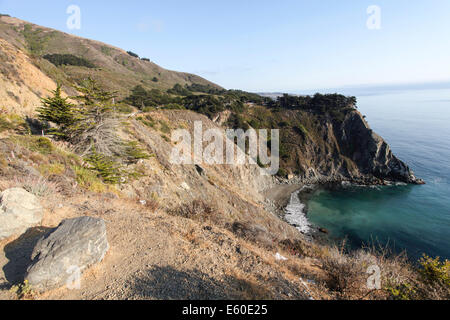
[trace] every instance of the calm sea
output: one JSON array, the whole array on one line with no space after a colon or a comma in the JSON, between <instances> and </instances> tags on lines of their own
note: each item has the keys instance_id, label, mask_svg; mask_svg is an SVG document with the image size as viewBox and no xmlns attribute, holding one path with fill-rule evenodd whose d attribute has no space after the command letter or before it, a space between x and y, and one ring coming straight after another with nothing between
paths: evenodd
<instances>
[{"instance_id":1,"label":"calm sea","mask_svg":"<svg viewBox=\"0 0 450 320\"><path fill-rule=\"evenodd\" d=\"M422 178L428 183L422 186L364 187L349 187L332 191L321 190L315 193L309 202L307 216L310 223L328 229L332 238L337 240L346 237L352 246L357 247L375 241L381 244L387 244L396 251L406 250L410 258L417 259L424 253L450 259L450 89L418 90L389 92L358 96L359 110L365 115L373 130L382 136L390 145L395 155L408 164L418 177Z\"/></svg>"}]
</instances>

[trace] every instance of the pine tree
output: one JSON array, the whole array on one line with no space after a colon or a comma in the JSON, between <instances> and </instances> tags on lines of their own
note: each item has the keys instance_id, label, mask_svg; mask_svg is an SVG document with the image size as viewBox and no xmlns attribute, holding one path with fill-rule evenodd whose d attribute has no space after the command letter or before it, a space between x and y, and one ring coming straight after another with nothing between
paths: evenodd
<instances>
[{"instance_id":1,"label":"pine tree","mask_svg":"<svg viewBox=\"0 0 450 320\"><path fill-rule=\"evenodd\" d=\"M116 162L109 158L99 153L93 148L89 156L84 159L90 165L90 169L96 172L97 174L105 183L114 184L120 183L121 179L121 167Z\"/></svg>"},{"instance_id":2,"label":"pine tree","mask_svg":"<svg viewBox=\"0 0 450 320\"><path fill-rule=\"evenodd\" d=\"M77 115L76 117L75 105L68 102L68 98L63 98L61 94L61 86L62 85L58 84L56 89L52 92L53 96L46 98L41 99L42 105L43 106L37 109L39 120L46 121L55 124L57 128L50 129L49 133L53 135L57 136L63 139L67 139L67 134L69 129L76 121Z\"/></svg>"},{"instance_id":3,"label":"pine tree","mask_svg":"<svg viewBox=\"0 0 450 320\"><path fill-rule=\"evenodd\" d=\"M100 153L110 157L120 155L123 151L123 147L120 139L117 135L117 130L120 123L114 111L113 97L115 99L115 93L102 90L98 85L95 80L88 78L82 85L75 88L82 94L72 98L80 103L77 108L77 121L70 127L70 140L75 146L77 151L83 155L90 154L94 148Z\"/></svg>"}]
</instances>

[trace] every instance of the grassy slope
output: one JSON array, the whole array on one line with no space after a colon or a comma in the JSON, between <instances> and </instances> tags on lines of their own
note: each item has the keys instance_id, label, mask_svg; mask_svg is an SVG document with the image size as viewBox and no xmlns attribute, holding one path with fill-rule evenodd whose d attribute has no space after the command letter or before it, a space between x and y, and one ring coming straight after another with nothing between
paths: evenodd
<instances>
[{"instance_id":1,"label":"grassy slope","mask_svg":"<svg viewBox=\"0 0 450 320\"><path fill-rule=\"evenodd\" d=\"M117 91L121 97L129 93L130 89L139 84L149 89L153 88L165 90L171 88L178 83L182 85L195 83L204 85L208 84L218 88L220 87L198 76L191 74L167 70L151 62L143 61L128 55L126 51L97 41L85 39L55 30L39 26L18 19L2 16L0 20L0 37L32 56L35 64L54 80L59 80L67 84L78 81L90 76L99 81L105 89ZM90 69L83 67L66 67L56 68L49 62L41 58L45 54L55 54L71 54L84 58L95 64L98 68ZM34 38L39 45L39 49L30 49L30 41L25 39L23 32L25 25L31 25L35 34ZM159 82L151 81L155 76Z\"/></svg>"}]
</instances>

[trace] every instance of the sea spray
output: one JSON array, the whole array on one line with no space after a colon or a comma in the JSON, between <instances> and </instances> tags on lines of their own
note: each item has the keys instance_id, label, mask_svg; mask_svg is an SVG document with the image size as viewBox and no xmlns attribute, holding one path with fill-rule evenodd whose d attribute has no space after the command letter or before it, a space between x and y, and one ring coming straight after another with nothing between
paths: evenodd
<instances>
[{"instance_id":1,"label":"sea spray","mask_svg":"<svg viewBox=\"0 0 450 320\"><path fill-rule=\"evenodd\" d=\"M305 205L300 201L299 197L299 193L303 191L303 187L302 189L291 194L290 202L285 209L285 218L288 223L296 227L301 233L308 234L311 230L311 226L306 217L305 209Z\"/></svg>"}]
</instances>

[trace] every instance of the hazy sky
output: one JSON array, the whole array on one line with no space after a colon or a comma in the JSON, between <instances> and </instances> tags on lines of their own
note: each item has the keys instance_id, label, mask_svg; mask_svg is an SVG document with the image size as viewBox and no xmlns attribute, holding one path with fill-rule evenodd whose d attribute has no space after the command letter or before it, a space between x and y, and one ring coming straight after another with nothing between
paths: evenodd
<instances>
[{"instance_id":1,"label":"hazy sky","mask_svg":"<svg viewBox=\"0 0 450 320\"><path fill-rule=\"evenodd\" d=\"M169 69L196 73L227 88L236 88L253 91L290 91L363 85L377 85L450 81L450 0L295 0L291 1L209 0L202 1L190 0L138 1L66 0L0 0L0 11L28 21L85 37L102 41L137 53ZM69 14L65 13L70 4L78 5L81 10L81 30L69 30L66 24ZM366 23L370 16L366 9L371 5L377 5L381 10L381 30L370 30Z\"/></svg>"}]
</instances>

